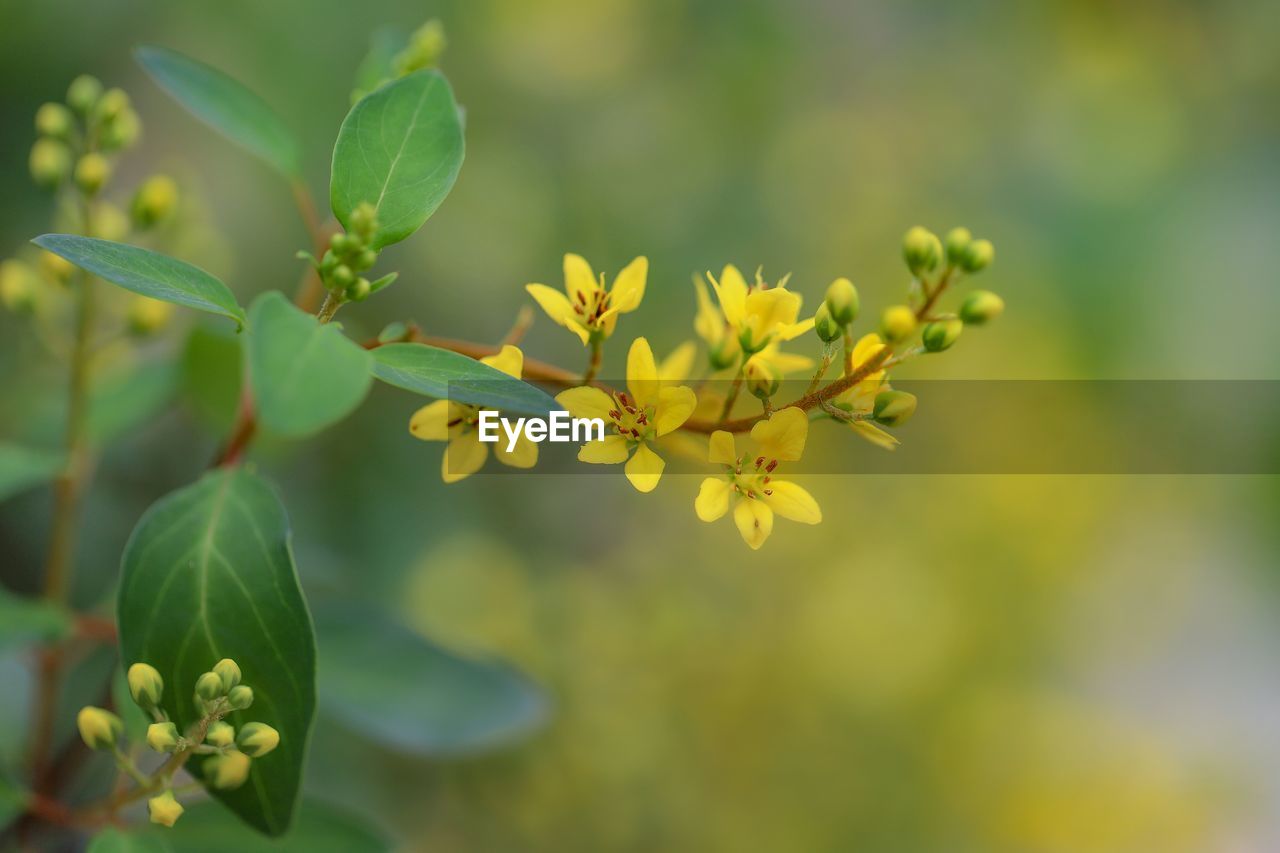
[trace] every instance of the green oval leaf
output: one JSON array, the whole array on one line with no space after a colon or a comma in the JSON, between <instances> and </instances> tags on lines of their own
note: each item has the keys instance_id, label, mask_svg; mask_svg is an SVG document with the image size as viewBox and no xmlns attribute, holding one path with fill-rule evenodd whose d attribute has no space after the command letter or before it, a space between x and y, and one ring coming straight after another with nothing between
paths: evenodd
<instances>
[{"instance_id":1,"label":"green oval leaf","mask_svg":"<svg viewBox=\"0 0 1280 853\"><path fill-rule=\"evenodd\" d=\"M65 463L65 453L26 447L8 443L0 443L0 501L20 493L29 488L54 479L62 469Z\"/></svg>"},{"instance_id":2,"label":"green oval leaf","mask_svg":"<svg viewBox=\"0 0 1280 853\"><path fill-rule=\"evenodd\" d=\"M63 608L46 601L21 597L0 588L0 652L7 651L10 647L50 641L68 636L73 628L71 614Z\"/></svg>"},{"instance_id":3,"label":"green oval leaf","mask_svg":"<svg viewBox=\"0 0 1280 853\"><path fill-rule=\"evenodd\" d=\"M440 205L455 182L464 158L464 141L457 106L447 80L436 71L421 70L387 84L357 102L342 124L334 149L330 194L333 213L349 231L351 212L364 201L373 205L378 213L378 228L373 241L375 249L398 242L415 232Z\"/></svg>"},{"instance_id":4,"label":"green oval leaf","mask_svg":"<svg viewBox=\"0 0 1280 853\"><path fill-rule=\"evenodd\" d=\"M420 394L510 412L546 416L550 411L561 409L554 399L539 389L481 362L448 350L417 343L393 343L372 349L373 376L391 385Z\"/></svg>"},{"instance_id":5,"label":"green oval leaf","mask_svg":"<svg viewBox=\"0 0 1280 853\"><path fill-rule=\"evenodd\" d=\"M398 623L386 613L370 607L345 602L317 607L315 614L319 642L321 710L347 727L393 750L424 756L451 756L473 753L517 739L540 726L547 718L550 704L537 685L505 662L463 656L437 645Z\"/></svg>"},{"instance_id":6,"label":"green oval leaf","mask_svg":"<svg viewBox=\"0 0 1280 853\"><path fill-rule=\"evenodd\" d=\"M95 238L63 234L45 234L31 241L36 245L105 280L141 295L228 317L243 325L246 315L226 285L204 270L180 260L139 247Z\"/></svg>"},{"instance_id":7,"label":"green oval leaf","mask_svg":"<svg viewBox=\"0 0 1280 853\"><path fill-rule=\"evenodd\" d=\"M299 174L300 148L295 137L264 100L233 78L212 67L165 48L145 46L134 51L137 61L159 85L192 114L234 142L239 144L289 178L294 178Z\"/></svg>"},{"instance_id":8,"label":"green oval leaf","mask_svg":"<svg viewBox=\"0 0 1280 853\"><path fill-rule=\"evenodd\" d=\"M255 696L252 707L229 716L235 726L256 720L277 728L281 739L279 748L254 762L249 781L238 790L209 792L257 830L276 836L289 829L298 800L303 762L315 710L315 643L310 617L298 583L286 514L271 486L246 470L213 471L196 483L164 497L146 512L131 536L124 553L118 607L121 654L124 667L144 661L158 668L166 683L163 705L183 728L198 720L192 689L198 677L224 656L236 660ZM203 756L186 765L199 778Z\"/></svg>"},{"instance_id":9,"label":"green oval leaf","mask_svg":"<svg viewBox=\"0 0 1280 853\"><path fill-rule=\"evenodd\" d=\"M262 295L251 305L247 349L250 381L259 420L268 429L281 435L299 437L311 434L342 419L359 405L369 390L371 357L367 351L343 335L337 326L321 325L316 318L298 309L281 293L273 291Z\"/></svg>"}]
</instances>

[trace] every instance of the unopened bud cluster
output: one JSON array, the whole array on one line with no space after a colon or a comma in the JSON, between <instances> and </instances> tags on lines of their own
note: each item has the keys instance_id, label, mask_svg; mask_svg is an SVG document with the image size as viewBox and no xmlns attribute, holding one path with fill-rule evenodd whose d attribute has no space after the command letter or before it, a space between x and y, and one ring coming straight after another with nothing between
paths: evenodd
<instances>
[{"instance_id":1,"label":"unopened bud cluster","mask_svg":"<svg viewBox=\"0 0 1280 853\"><path fill-rule=\"evenodd\" d=\"M84 194L91 196L100 192L110 178L112 169L107 155L131 146L140 135L140 121L125 92L119 88L106 89L94 76L82 75L71 83L64 103L46 102L36 112L35 123L38 138L30 152L29 164L33 179L44 188L56 189L71 179Z\"/></svg>"},{"instance_id":2,"label":"unopened bud cluster","mask_svg":"<svg viewBox=\"0 0 1280 853\"><path fill-rule=\"evenodd\" d=\"M372 282L361 274L374 266L380 254L371 245L378 226L376 209L367 202L359 205L352 213L350 219L351 231L337 233L331 239L329 247L315 266L326 288L341 297L343 301L361 301L395 281L396 274L392 273Z\"/></svg>"}]
</instances>

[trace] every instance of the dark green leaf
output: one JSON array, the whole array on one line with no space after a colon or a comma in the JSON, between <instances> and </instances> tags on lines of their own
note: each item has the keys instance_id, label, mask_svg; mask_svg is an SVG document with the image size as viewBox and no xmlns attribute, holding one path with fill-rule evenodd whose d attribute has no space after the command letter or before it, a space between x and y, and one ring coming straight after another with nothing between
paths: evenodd
<instances>
[{"instance_id":1,"label":"dark green leaf","mask_svg":"<svg viewBox=\"0 0 1280 853\"><path fill-rule=\"evenodd\" d=\"M316 318L298 309L281 294L273 291L261 295L251 307L247 349L250 380L259 419L267 429L282 435L296 437L307 435L334 423L354 410L365 397L371 384L370 371L371 357L367 351L343 335L337 326L321 325Z\"/></svg>"},{"instance_id":2,"label":"dark green leaf","mask_svg":"<svg viewBox=\"0 0 1280 853\"><path fill-rule=\"evenodd\" d=\"M182 382L185 399L200 418L213 426L218 434L228 431L234 421L239 403L243 378L242 359L242 338L234 334L223 324L199 324L191 329L182 355Z\"/></svg>"},{"instance_id":3,"label":"dark green leaf","mask_svg":"<svg viewBox=\"0 0 1280 853\"><path fill-rule=\"evenodd\" d=\"M227 286L210 274L186 262L139 247L95 238L63 234L47 234L36 238L32 242L98 277L141 295L228 317L243 325L244 313Z\"/></svg>"},{"instance_id":4,"label":"dark green leaf","mask_svg":"<svg viewBox=\"0 0 1280 853\"><path fill-rule=\"evenodd\" d=\"M361 99L344 120L334 150L331 184L331 207L337 219L350 230L350 215L362 201L374 205L378 215L378 228L373 242L376 249L403 240L422 226L452 188L464 159L464 141L457 108L449 83L438 72L422 70L393 81Z\"/></svg>"},{"instance_id":5,"label":"dark green leaf","mask_svg":"<svg viewBox=\"0 0 1280 853\"><path fill-rule=\"evenodd\" d=\"M373 349L373 375L386 383L424 395L511 412L544 416L560 407L549 395L529 384L516 379L486 364L451 351L416 343L392 343Z\"/></svg>"},{"instance_id":6,"label":"dark green leaf","mask_svg":"<svg viewBox=\"0 0 1280 853\"><path fill-rule=\"evenodd\" d=\"M192 114L263 160L287 177L295 178L299 171L299 146L294 136L264 100L240 83L217 69L165 48L146 46L137 49L134 56L156 82Z\"/></svg>"},{"instance_id":7,"label":"dark green leaf","mask_svg":"<svg viewBox=\"0 0 1280 853\"><path fill-rule=\"evenodd\" d=\"M549 705L540 688L519 672L501 661L465 657L434 644L373 608L345 602L316 608L316 623L320 644L321 710L359 733L396 751L426 756L457 755L486 749L523 736L546 721Z\"/></svg>"},{"instance_id":8,"label":"dark green leaf","mask_svg":"<svg viewBox=\"0 0 1280 853\"><path fill-rule=\"evenodd\" d=\"M0 501L10 497L42 483L50 481L56 477L66 462L64 453L31 448L7 443L0 443Z\"/></svg>"},{"instance_id":9,"label":"dark green leaf","mask_svg":"<svg viewBox=\"0 0 1280 853\"><path fill-rule=\"evenodd\" d=\"M310 617L297 580L286 514L271 486L243 469L213 471L192 485L166 496L148 510L134 531L124 552L118 609L122 664L144 661L158 668L166 682L164 706L183 728L198 719L192 692L197 678L223 656L236 660L256 698L251 708L230 717L237 727L248 721L261 721L279 730L280 747L254 762L249 781L238 790L210 792L251 825L273 836L287 831L297 804L302 766L315 709L315 649ZM188 764L199 777L201 758Z\"/></svg>"},{"instance_id":10,"label":"dark green leaf","mask_svg":"<svg viewBox=\"0 0 1280 853\"><path fill-rule=\"evenodd\" d=\"M0 588L0 653L11 647L38 642L45 642L69 635L73 626L71 616L65 609L43 600L21 597Z\"/></svg>"},{"instance_id":11,"label":"dark green leaf","mask_svg":"<svg viewBox=\"0 0 1280 853\"><path fill-rule=\"evenodd\" d=\"M370 41L370 48L357 68L355 79L355 90L353 100L357 100L386 82L394 75L393 62L396 56L404 49L408 42L408 35L403 29L392 26L384 26L374 31Z\"/></svg>"}]
</instances>

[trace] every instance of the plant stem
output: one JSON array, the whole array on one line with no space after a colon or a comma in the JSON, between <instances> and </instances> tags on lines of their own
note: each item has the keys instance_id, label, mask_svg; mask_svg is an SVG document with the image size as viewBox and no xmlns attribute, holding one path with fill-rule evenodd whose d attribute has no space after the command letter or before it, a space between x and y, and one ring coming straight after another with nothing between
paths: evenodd
<instances>
[{"instance_id":1,"label":"plant stem","mask_svg":"<svg viewBox=\"0 0 1280 853\"><path fill-rule=\"evenodd\" d=\"M741 362L734 378L728 395L725 401L718 419L718 423L722 424L726 422L740 393L743 382L745 370L745 366L748 358L747 354L743 353Z\"/></svg>"},{"instance_id":2,"label":"plant stem","mask_svg":"<svg viewBox=\"0 0 1280 853\"><path fill-rule=\"evenodd\" d=\"M322 257L328 245L328 238L318 218L314 201L310 192L304 183L295 179L290 185L294 201L312 244L312 250L316 258ZM317 272L310 266L295 296L295 304L309 313L315 310L323 285Z\"/></svg>"},{"instance_id":3,"label":"plant stem","mask_svg":"<svg viewBox=\"0 0 1280 853\"><path fill-rule=\"evenodd\" d=\"M327 293L322 305L316 315L318 322L322 325L329 323L333 318L343 303L342 297L331 291Z\"/></svg>"},{"instance_id":4,"label":"plant stem","mask_svg":"<svg viewBox=\"0 0 1280 853\"><path fill-rule=\"evenodd\" d=\"M602 342L597 338L593 338L590 343L591 348L588 365L582 376L581 385L588 385L592 383L599 371L602 360Z\"/></svg>"}]
</instances>

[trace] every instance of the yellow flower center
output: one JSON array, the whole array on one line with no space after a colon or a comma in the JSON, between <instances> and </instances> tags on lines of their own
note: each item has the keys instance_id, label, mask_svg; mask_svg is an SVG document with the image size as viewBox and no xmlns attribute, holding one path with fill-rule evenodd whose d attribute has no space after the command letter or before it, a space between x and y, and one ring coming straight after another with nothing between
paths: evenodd
<instances>
[{"instance_id":1,"label":"yellow flower center","mask_svg":"<svg viewBox=\"0 0 1280 853\"><path fill-rule=\"evenodd\" d=\"M769 486L779 460L760 455L751 460L744 456L738 458L735 466L725 466L736 493L751 499L771 496L774 492Z\"/></svg>"},{"instance_id":2,"label":"yellow flower center","mask_svg":"<svg viewBox=\"0 0 1280 853\"><path fill-rule=\"evenodd\" d=\"M580 290L576 292L575 297L572 301L572 307L580 322L589 327L599 327L602 314L608 310L611 296L609 292L602 289L593 290L589 295Z\"/></svg>"},{"instance_id":3,"label":"yellow flower center","mask_svg":"<svg viewBox=\"0 0 1280 853\"><path fill-rule=\"evenodd\" d=\"M651 405L641 408L638 403L625 392L619 392L613 396L615 406L608 412L612 425L617 433L632 441L641 441L651 436L654 428L655 406Z\"/></svg>"}]
</instances>

